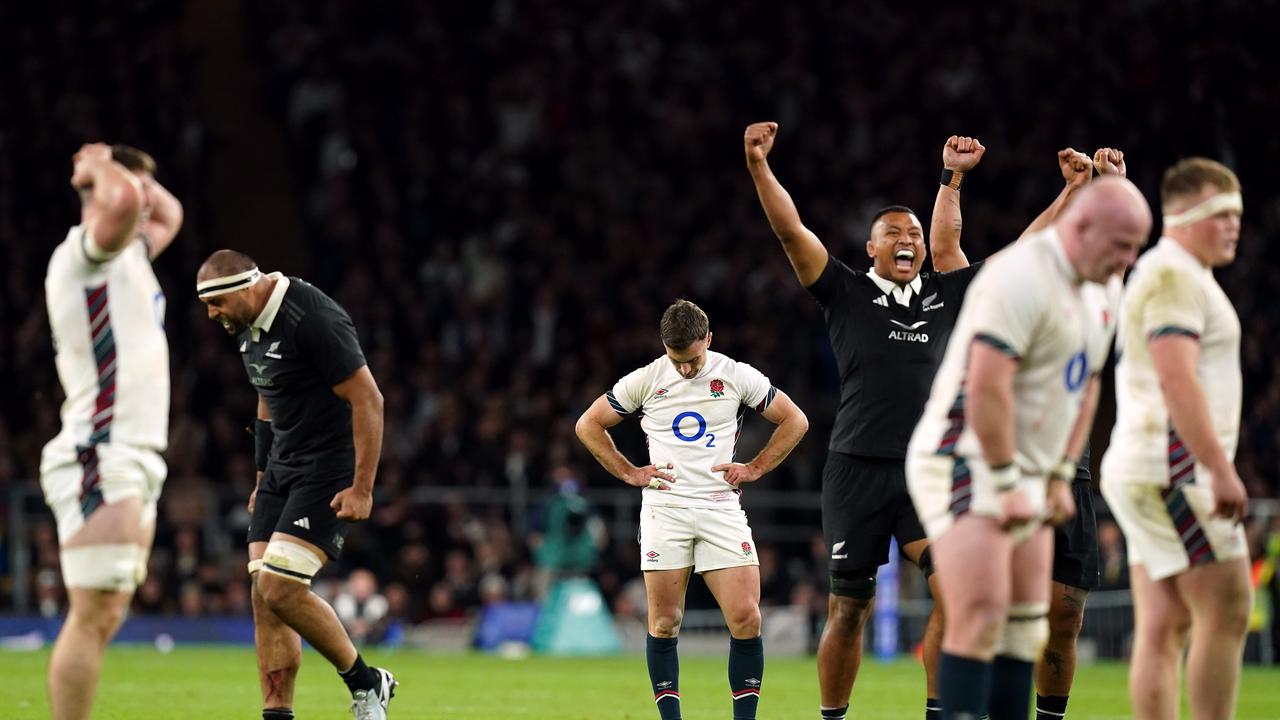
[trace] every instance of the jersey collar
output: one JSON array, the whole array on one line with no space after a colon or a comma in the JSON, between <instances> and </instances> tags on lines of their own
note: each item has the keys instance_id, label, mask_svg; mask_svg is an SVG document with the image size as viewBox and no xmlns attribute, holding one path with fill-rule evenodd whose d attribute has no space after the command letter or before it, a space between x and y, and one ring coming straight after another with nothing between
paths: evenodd
<instances>
[{"instance_id":1,"label":"jersey collar","mask_svg":"<svg viewBox=\"0 0 1280 720\"><path fill-rule=\"evenodd\" d=\"M284 295L288 288L290 283L289 279L280 272L271 272L266 277L276 281L275 286L262 311L252 324L250 329L253 341L258 342L261 332L269 332L283 300Z\"/></svg>"},{"instance_id":2,"label":"jersey collar","mask_svg":"<svg viewBox=\"0 0 1280 720\"><path fill-rule=\"evenodd\" d=\"M868 277L887 295L891 295L898 304L908 307L913 294L919 294L922 284L922 280L918 274L907 285L899 285L892 281L878 276L873 268L867 271Z\"/></svg>"},{"instance_id":3,"label":"jersey collar","mask_svg":"<svg viewBox=\"0 0 1280 720\"><path fill-rule=\"evenodd\" d=\"M1044 231L1046 240L1051 249L1055 261L1064 275L1072 284L1077 285L1081 283L1082 279L1079 273L1072 264L1067 254L1063 240L1055 227L1051 226Z\"/></svg>"}]
</instances>

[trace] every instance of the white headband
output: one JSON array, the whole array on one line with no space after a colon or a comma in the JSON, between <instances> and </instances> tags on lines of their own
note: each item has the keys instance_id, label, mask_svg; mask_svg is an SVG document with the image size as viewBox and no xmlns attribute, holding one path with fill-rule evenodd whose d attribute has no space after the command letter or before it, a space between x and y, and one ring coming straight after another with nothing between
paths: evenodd
<instances>
[{"instance_id":1,"label":"white headband","mask_svg":"<svg viewBox=\"0 0 1280 720\"><path fill-rule=\"evenodd\" d=\"M238 291L253 286L262 275L256 266L249 270L231 275L214 278L197 283L196 287L198 298L205 299Z\"/></svg>"},{"instance_id":2,"label":"white headband","mask_svg":"<svg viewBox=\"0 0 1280 720\"><path fill-rule=\"evenodd\" d=\"M1220 193L1212 196L1198 204L1180 213L1163 217L1163 223L1165 228L1185 226L1225 211L1232 211L1242 214L1243 204L1241 193L1232 191Z\"/></svg>"}]
</instances>

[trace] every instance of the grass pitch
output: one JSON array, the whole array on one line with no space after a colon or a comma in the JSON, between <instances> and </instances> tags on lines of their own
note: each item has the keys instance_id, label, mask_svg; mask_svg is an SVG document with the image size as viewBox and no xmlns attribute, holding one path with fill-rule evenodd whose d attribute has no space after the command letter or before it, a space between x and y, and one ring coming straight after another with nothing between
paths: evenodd
<instances>
[{"instance_id":1,"label":"grass pitch","mask_svg":"<svg viewBox=\"0 0 1280 720\"><path fill-rule=\"evenodd\" d=\"M471 720L505 718L528 720L655 720L655 711L642 656L590 659L531 658L511 661L484 655L440 655L411 651L369 652L369 661L392 669L402 684L390 708L392 719ZM182 646L165 655L150 647L112 647L107 658L95 719L106 720L260 718L260 705L253 654L249 648ZM863 666L855 689L850 719L923 717L923 673L913 660L884 664L869 660ZM772 658L767 661L760 717L765 720L817 718L817 687L814 658ZM44 681L48 652L0 652L0 718L48 718ZM1131 717L1126 688L1126 665L1099 664L1080 668L1070 706L1070 720L1115 720ZM681 691L685 719L730 717L725 661L721 658L687 657L681 659ZM299 678L295 707L299 720L347 718L348 693L325 660L307 650ZM1245 671L1237 719L1244 720L1280 719L1280 669L1249 668Z\"/></svg>"}]
</instances>

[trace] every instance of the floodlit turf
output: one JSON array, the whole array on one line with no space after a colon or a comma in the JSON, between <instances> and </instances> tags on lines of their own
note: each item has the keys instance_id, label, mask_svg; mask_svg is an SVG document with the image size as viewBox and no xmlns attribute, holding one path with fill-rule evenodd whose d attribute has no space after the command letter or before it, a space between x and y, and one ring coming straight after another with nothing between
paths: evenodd
<instances>
[{"instance_id":1,"label":"floodlit turf","mask_svg":"<svg viewBox=\"0 0 1280 720\"><path fill-rule=\"evenodd\" d=\"M652 720L656 717L642 656L595 659L541 659L507 660L481 655L441 655L403 651L368 654L369 661L392 668L403 683L392 705L391 717L460 720L505 718L563 720ZM114 647L109 654L95 718L100 720L166 718L195 720L261 717L252 651L247 648L191 646L164 655L149 647ZM855 690L853 718L922 718L922 672L913 661L885 664L869 661L864 665ZM768 660L760 717L766 720L804 720L817 717L816 679L813 658L776 658ZM0 652L0 719L48 718L44 687L47 652ZM1108 664L1081 668L1070 706L1070 720L1129 718L1125 666ZM681 687L686 720L730 717L725 661L713 657L682 658ZM299 720L347 717L348 696L335 674L317 654L306 652L295 705ZM1250 669L1246 671L1237 719L1280 719L1280 669Z\"/></svg>"}]
</instances>

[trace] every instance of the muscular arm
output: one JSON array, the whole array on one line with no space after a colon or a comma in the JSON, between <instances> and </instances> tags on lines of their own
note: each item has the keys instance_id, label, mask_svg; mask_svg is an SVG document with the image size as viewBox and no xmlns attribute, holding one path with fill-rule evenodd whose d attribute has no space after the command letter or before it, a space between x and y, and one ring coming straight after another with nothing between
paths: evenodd
<instances>
[{"instance_id":1,"label":"muscular arm","mask_svg":"<svg viewBox=\"0 0 1280 720\"><path fill-rule=\"evenodd\" d=\"M757 478L775 469L791 452L807 432L809 424L806 414L783 391L778 390L773 401L762 414L764 418L777 425L768 442L748 464Z\"/></svg>"},{"instance_id":2,"label":"muscular arm","mask_svg":"<svg viewBox=\"0 0 1280 720\"><path fill-rule=\"evenodd\" d=\"M333 392L352 407L353 442L355 449L355 470L353 488L363 493L371 493L382 448L383 422L383 398L367 366L363 366L351 376L333 388Z\"/></svg>"},{"instance_id":3,"label":"muscular arm","mask_svg":"<svg viewBox=\"0 0 1280 720\"><path fill-rule=\"evenodd\" d=\"M985 342L974 340L969 351L969 369L966 385L966 423L973 428L982 449L983 457L990 467L1005 465L1015 460L1015 452L1013 379L1018 367L1018 359Z\"/></svg>"},{"instance_id":4,"label":"muscular arm","mask_svg":"<svg viewBox=\"0 0 1280 720\"><path fill-rule=\"evenodd\" d=\"M970 264L960 245L962 222L959 189L940 184L936 198L930 223L929 246L934 268L938 272L947 272L964 268ZM971 171L981 160L986 148L975 138L951 136L943 146L943 169L962 174Z\"/></svg>"},{"instance_id":5,"label":"muscular arm","mask_svg":"<svg viewBox=\"0 0 1280 720\"><path fill-rule=\"evenodd\" d=\"M960 203L960 192L946 185L939 185L930 225L929 240L929 250L932 257L934 269L938 272L948 272L968 267L970 263L960 245L962 226L962 217Z\"/></svg>"},{"instance_id":6,"label":"muscular arm","mask_svg":"<svg viewBox=\"0 0 1280 720\"><path fill-rule=\"evenodd\" d=\"M153 179L143 180L144 188L149 200L151 208L149 216L139 230L147 239L150 257L154 259L168 248L181 228L184 218L184 213L182 203L164 187Z\"/></svg>"},{"instance_id":7,"label":"muscular arm","mask_svg":"<svg viewBox=\"0 0 1280 720\"><path fill-rule=\"evenodd\" d=\"M1231 473L1231 462L1216 438L1206 397L1196 372L1199 353L1198 340L1182 335L1163 335L1150 340L1148 346L1166 406L1174 429L1193 456L1217 475Z\"/></svg>"},{"instance_id":8,"label":"muscular arm","mask_svg":"<svg viewBox=\"0 0 1280 720\"><path fill-rule=\"evenodd\" d=\"M772 229L780 241L798 279L803 287L808 287L818 280L826 266L829 258L828 251L816 235L803 224L792 198L773 174L767 162L767 154L771 149L777 129L777 123L757 123L748 127L744 140L748 167L760 201Z\"/></svg>"},{"instance_id":9,"label":"muscular arm","mask_svg":"<svg viewBox=\"0 0 1280 720\"><path fill-rule=\"evenodd\" d=\"M121 252L134 237L142 205L142 189L139 180L119 163L110 160L109 151L106 156L91 154L83 158L84 150L78 155L72 183L85 198L82 214L86 227L94 242L103 253L111 255Z\"/></svg>"},{"instance_id":10,"label":"muscular arm","mask_svg":"<svg viewBox=\"0 0 1280 720\"><path fill-rule=\"evenodd\" d=\"M1100 380L1098 375L1092 375L1089 380L1084 392L1079 413L1071 431L1065 453L1065 457L1078 464L1091 430L1097 406L1100 389Z\"/></svg>"},{"instance_id":11,"label":"muscular arm","mask_svg":"<svg viewBox=\"0 0 1280 720\"><path fill-rule=\"evenodd\" d=\"M657 489L662 490L671 489L666 483L674 481L673 477L651 465L636 467L618 450L607 430L616 425L623 419L610 405L606 396L602 394L580 417L574 427L578 437L604 469L614 476L633 486L646 487L653 477L663 481Z\"/></svg>"}]
</instances>

